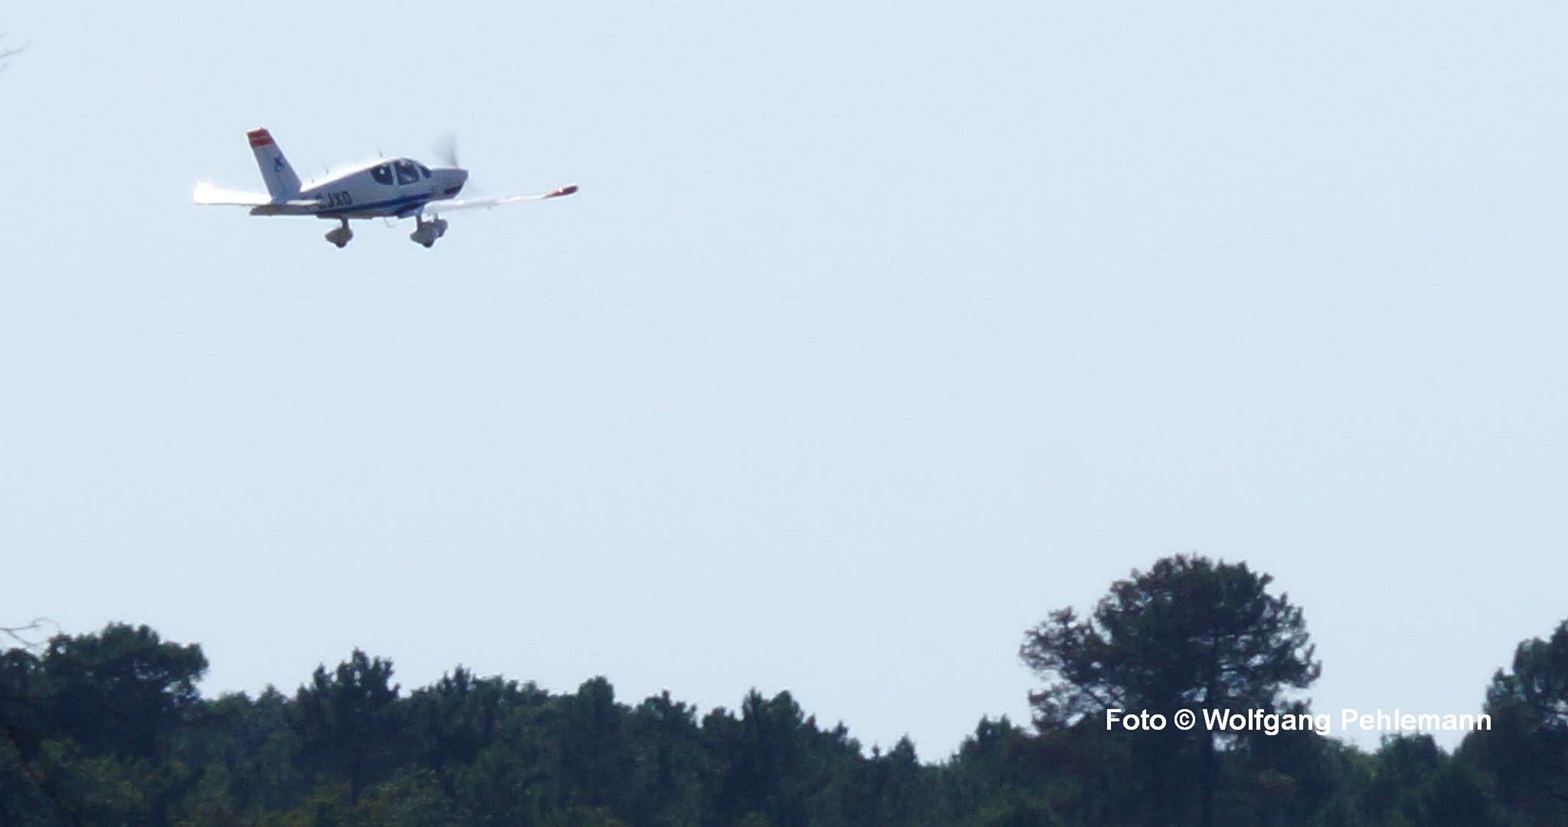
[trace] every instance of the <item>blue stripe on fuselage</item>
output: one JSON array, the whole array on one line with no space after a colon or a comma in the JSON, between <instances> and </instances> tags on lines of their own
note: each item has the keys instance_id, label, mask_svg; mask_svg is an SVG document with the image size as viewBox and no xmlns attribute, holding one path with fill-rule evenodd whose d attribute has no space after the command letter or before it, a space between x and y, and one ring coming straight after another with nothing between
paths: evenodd
<instances>
[{"instance_id":1,"label":"blue stripe on fuselage","mask_svg":"<svg viewBox=\"0 0 1568 827\"><path fill-rule=\"evenodd\" d=\"M388 216L405 217L413 212L423 208L433 197L429 194L412 195L376 202L327 209L312 213L318 217L331 218L352 218L361 213L378 213L385 212ZM381 217L377 215L365 215L366 218Z\"/></svg>"}]
</instances>

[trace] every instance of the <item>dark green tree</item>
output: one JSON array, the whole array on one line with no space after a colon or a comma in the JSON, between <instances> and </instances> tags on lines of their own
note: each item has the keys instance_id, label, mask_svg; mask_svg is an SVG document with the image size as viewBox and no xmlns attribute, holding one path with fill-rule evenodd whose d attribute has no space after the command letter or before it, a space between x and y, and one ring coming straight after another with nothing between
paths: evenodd
<instances>
[{"instance_id":1,"label":"dark green tree","mask_svg":"<svg viewBox=\"0 0 1568 827\"><path fill-rule=\"evenodd\" d=\"M1354 762L1366 756L1334 740L1310 731L1287 731L1242 739L1224 757L1225 789L1229 791L1224 808L1231 822L1257 827L1289 827L1300 824L1340 824L1352 822L1359 806L1358 765Z\"/></svg>"},{"instance_id":2,"label":"dark green tree","mask_svg":"<svg viewBox=\"0 0 1568 827\"><path fill-rule=\"evenodd\" d=\"M923 824L936 806L935 786L932 782L934 774L920 764L913 742L906 736L899 739L891 750L885 753L874 750L870 761L861 766L860 773L865 779L863 786L867 789L874 805L872 818L865 823L882 827Z\"/></svg>"},{"instance_id":3,"label":"dark green tree","mask_svg":"<svg viewBox=\"0 0 1568 827\"><path fill-rule=\"evenodd\" d=\"M0 822L28 824L28 819L107 820L128 823L164 821L169 806L195 780L185 768L167 758L175 734L190 724L200 701L194 685L208 665L198 646L167 643L148 627L111 624L99 633L79 636L57 635L41 646L23 634L32 628L0 630L4 638L20 645L0 653L0 790Z\"/></svg>"},{"instance_id":4,"label":"dark green tree","mask_svg":"<svg viewBox=\"0 0 1568 827\"><path fill-rule=\"evenodd\" d=\"M41 806L46 791L41 788L37 764L47 733L47 710L43 704L38 686L41 668L37 657L25 648L15 648L0 652L0 788L12 791L10 795L0 796L0 823L18 823L25 813Z\"/></svg>"},{"instance_id":5,"label":"dark green tree","mask_svg":"<svg viewBox=\"0 0 1568 827\"><path fill-rule=\"evenodd\" d=\"M1472 733L1462 746L1459 755L1495 779L1497 800L1527 825L1568 825L1568 620L1561 622L1548 640L1533 639L1518 644L1510 672L1497 671L1487 692L1485 711L1491 716L1492 730Z\"/></svg>"},{"instance_id":6,"label":"dark green tree","mask_svg":"<svg viewBox=\"0 0 1568 827\"><path fill-rule=\"evenodd\" d=\"M755 814L777 827L800 827L808 822L808 797L822 779L812 776L807 752L818 733L789 692L785 690L769 700L753 689L743 700L739 720L723 709L715 710L703 719L703 734L720 769L709 819L721 824L732 824Z\"/></svg>"},{"instance_id":7,"label":"dark green tree","mask_svg":"<svg viewBox=\"0 0 1568 827\"><path fill-rule=\"evenodd\" d=\"M596 677L583 683L575 694L561 698L559 702L559 736L562 783L560 791L566 798L562 805L577 805L591 810L604 809L621 812L625 801L626 781L631 772L631 755L626 735L625 709L615 701L613 686L603 677Z\"/></svg>"},{"instance_id":8,"label":"dark green tree","mask_svg":"<svg viewBox=\"0 0 1568 827\"><path fill-rule=\"evenodd\" d=\"M199 646L166 643L149 627L111 624L98 634L76 636L57 635L50 640L39 663L37 702L48 706L48 731L69 737L89 755L112 753L138 758L154 758L163 738L191 717L200 699L196 684L209 665Z\"/></svg>"},{"instance_id":9,"label":"dark green tree","mask_svg":"<svg viewBox=\"0 0 1568 827\"><path fill-rule=\"evenodd\" d=\"M202 703L192 725L177 739L174 757L193 767L205 768L201 782L208 805L222 804L243 812L255 809L283 809L303 798L311 788L308 772L302 770L297 756L302 750L292 701L271 685L254 699L243 693L225 695ZM223 796L218 795L218 784L222 784Z\"/></svg>"},{"instance_id":10,"label":"dark green tree","mask_svg":"<svg viewBox=\"0 0 1568 827\"><path fill-rule=\"evenodd\" d=\"M348 805L355 804L370 784L387 774L396 762L398 724L396 703L400 687L391 683L393 667L389 660L370 657L356 648L350 658L329 674L323 666L318 666L309 685L300 688L296 696L304 758L321 772L347 782Z\"/></svg>"},{"instance_id":11,"label":"dark green tree","mask_svg":"<svg viewBox=\"0 0 1568 827\"><path fill-rule=\"evenodd\" d=\"M450 776L450 791L465 824L522 827L543 824L556 805L560 749L556 732L555 700L532 683L521 684L494 678L477 681L460 697L446 697L448 721L435 720L420 725L427 731L447 732L446 743L452 747L439 764L441 776ZM448 695L455 687L448 687L435 694ZM430 756L429 747L422 747L420 755ZM467 754L471 748L477 748L470 761ZM428 765L429 757L420 760Z\"/></svg>"},{"instance_id":12,"label":"dark green tree","mask_svg":"<svg viewBox=\"0 0 1568 827\"><path fill-rule=\"evenodd\" d=\"M1500 827L1508 822L1493 800L1488 779L1467 761L1450 756L1439 748L1428 734L1387 736L1371 759L1370 771L1363 793L1363 811L1369 823L1396 825L1429 825L1433 827Z\"/></svg>"},{"instance_id":13,"label":"dark green tree","mask_svg":"<svg viewBox=\"0 0 1568 827\"><path fill-rule=\"evenodd\" d=\"M945 767L947 822L978 825L1027 824L1035 825L1130 824L1137 811L1130 806L1129 779L1133 777L1129 742L1086 719L1073 726L1045 731L1034 737L1004 718L998 721L982 719L974 734L965 739L953 761Z\"/></svg>"},{"instance_id":14,"label":"dark green tree","mask_svg":"<svg viewBox=\"0 0 1568 827\"><path fill-rule=\"evenodd\" d=\"M415 758L420 765L434 769L450 793L451 770L472 763L482 751L500 738L503 725L516 710L542 707L548 700L548 695L531 684L525 686L499 677L477 678L469 669L459 666L432 686L415 690L408 700L407 724Z\"/></svg>"},{"instance_id":15,"label":"dark green tree","mask_svg":"<svg viewBox=\"0 0 1568 827\"><path fill-rule=\"evenodd\" d=\"M1284 594L1270 594L1271 576L1252 572L1245 564L1216 563L1202 556L1179 555L1157 561L1148 572L1134 571L1129 579L1115 582L1088 619L1080 619L1070 606L1052 613L1047 621L1028 631L1020 651L1023 661L1048 683L1031 697L1038 726L1045 730L1064 728L1088 717L1100 719L1108 709L1174 715L1178 710L1236 712L1279 710L1289 691L1308 687L1321 673L1301 612ZM1214 825L1216 794L1220 782L1219 750L1232 745L1200 725L1185 733L1168 726L1164 732L1140 732L1130 735L1146 762L1142 773L1150 823L1166 824L1187 820L1192 788L1197 788L1196 823Z\"/></svg>"},{"instance_id":16,"label":"dark green tree","mask_svg":"<svg viewBox=\"0 0 1568 827\"><path fill-rule=\"evenodd\" d=\"M1429 824L1425 798L1432 779L1445 763L1446 757L1429 735L1385 737L1373 758L1372 777L1365 793L1365 812L1375 824L1394 823Z\"/></svg>"},{"instance_id":17,"label":"dark green tree","mask_svg":"<svg viewBox=\"0 0 1568 827\"><path fill-rule=\"evenodd\" d=\"M707 774L706 754L704 750L695 707L672 699L668 691L646 699L631 711L627 724L633 758L632 791L627 820L634 824L661 827L697 824L701 821L703 781Z\"/></svg>"},{"instance_id":18,"label":"dark green tree","mask_svg":"<svg viewBox=\"0 0 1568 827\"><path fill-rule=\"evenodd\" d=\"M949 805L959 812L969 813L977 811L984 803L1011 798L1035 786L1034 773L1028 771L1027 762L1019 753L1033 746L1035 742L1005 716L994 721L987 717L981 719L974 733L965 738L957 753L945 768L946 795Z\"/></svg>"}]
</instances>

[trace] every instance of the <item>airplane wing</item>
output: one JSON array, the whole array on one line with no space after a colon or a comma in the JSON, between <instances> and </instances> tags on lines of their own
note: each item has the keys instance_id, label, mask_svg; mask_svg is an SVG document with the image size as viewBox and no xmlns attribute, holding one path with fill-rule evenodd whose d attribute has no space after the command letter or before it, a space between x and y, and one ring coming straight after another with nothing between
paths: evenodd
<instances>
[{"instance_id":1,"label":"airplane wing","mask_svg":"<svg viewBox=\"0 0 1568 827\"><path fill-rule=\"evenodd\" d=\"M549 192L537 194L517 194L493 197L430 202L425 208L434 214L454 210L480 208L489 208L530 201L536 201L571 195L578 191L578 185L573 184L558 188Z\"/></svg>"},{"instance_id":2,"label":"airplane wing","mask_svg":"<svg viewBox=\"0 0 1568 827\"><path fill-rule=\"evenodd\" d=\"M251 215L314 215L321 207L320 202L310 199L294 199L283 201L275 201L267 194L225 189L205 182L197 183L193 196L193 202L199 205L244 206L251 207Z\"/></svg>"},{"instance_id":3,"label":"airplane wing","mask_svg":"<svg viewBox=\"0 0 1568 827\"><path fill-rule=\"evenodd\" d=\"M249 211L253 215L269 216L274 215L315 215L321 211L322 205L319 201L307 199L297 199L278 202L269 202L255 206Z\"/></svg>"},{"instance_id":4,"label":"airplane wing","mask_svg":"<svg viewBox=\"0 0 1568 827\"><path fill-rule=\"evenodd\" d=\"M257 206L269 204L272 199L268 194L225 189L206 182L199 182L196 186L193 195L193 202L202 205Z\"/></svg>"}]
</instances>

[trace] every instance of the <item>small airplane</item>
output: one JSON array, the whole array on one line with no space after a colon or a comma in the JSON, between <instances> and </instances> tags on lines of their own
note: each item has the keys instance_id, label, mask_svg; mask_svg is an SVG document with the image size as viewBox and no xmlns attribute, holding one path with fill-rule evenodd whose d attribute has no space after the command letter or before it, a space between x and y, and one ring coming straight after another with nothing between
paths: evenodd
<instances>
[{"instance_id":1,"label":"small airplane","mask_svg":"<svg viewBox=\"0 0 1568 827\"><path fill-rule=\"evenodd\" d=\"M326 240L341 249L354 237L348 223L350 219L415 217L416 227L409 238L429 249L444 234L449 224L437 212L496 206L568 196L579 190L575 183L545 193L458 200L469 174L455 163L432 168L409 158L379 159L338 172L305 188L267 129L259 128L246 133L269 193L265 194L223 189L206 182L196 184L193 201L202 205L249 206L251 215L304 215L341 221L341 225L325 234Z\"/></svg>"}]
</instances>

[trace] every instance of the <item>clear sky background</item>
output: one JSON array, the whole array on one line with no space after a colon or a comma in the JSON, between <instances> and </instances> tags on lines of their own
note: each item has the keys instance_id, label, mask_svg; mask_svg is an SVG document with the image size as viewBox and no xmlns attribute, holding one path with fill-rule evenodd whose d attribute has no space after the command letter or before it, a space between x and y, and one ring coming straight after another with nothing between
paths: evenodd
<instances>
[{"instance_id":1,"label":"clear sky background","mask_svg":"<svg viewBox=\"0 0 1568 827\"><path fill-rule=\"evenodd\" d=\"M566 692L602 673L627 703L664 690L705 709L788 688L819 721L885 747L908 732L925 760L945 759L984 714L1025 721L1032 677L1016 659L1023 631L1060 606L1090 607L1114 580L1178 551L1251 563L1302 606L1324 665L1314 707L1478 712L1492 672L1567 616L1568 389L1563 378L1568 259L1568 8L1559 3L928 3L573 3L268 4L23 2L0 9L0 29L25 50L0 77L6 200L0 234L0 613L10 623L46 615L74 635L126 620L203 647L211 662L205 693L294 686L358 648L392 659L405 688L427 684L458 663ZM266 125L303 176L382 152L432 158L443 134L455 133L474 190L491 194L581 183L570 200L453 216L450 233L430 252L374 221L342 252L321 240L330 223L189 205L196 180L261 189L244 131Z\"/></svg>"}]
</instances>

